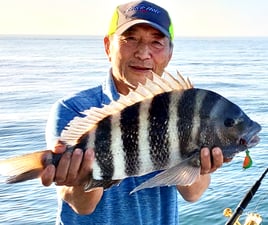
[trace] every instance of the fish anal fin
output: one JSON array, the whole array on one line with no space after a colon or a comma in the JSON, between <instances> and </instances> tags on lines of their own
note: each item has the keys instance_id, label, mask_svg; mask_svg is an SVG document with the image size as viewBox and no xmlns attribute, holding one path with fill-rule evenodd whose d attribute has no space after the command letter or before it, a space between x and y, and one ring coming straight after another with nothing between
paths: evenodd
<instances>
[{"instance_id":1,"label":"fish anal fin","mask_svg":"<svg viewBox=\"0 0 268 225\"><path fill-rule=\"evenodd\" d=\"M200 175L200 167L191 166L189 163L189 160L187 160L175 166L161 172L155 176L141 184L131 191L130 194L134 193L140 190L147 188L159 187L164 186L169 186L176 185L185 186L190 185L195 182Z\"/></svg>"},{"instance_id":2,"label":"fish anal fin","mask_svg":"<svg viewBox=\"0 0 268 225\"><path fill-rule=\"evenodd\" d=\"M101 188L100 187L104 189L105 190L113 186L118 184L122 180L97 180L93 179L89 181L84 187L84 191L86 191L87 192L97 188Z\"/></svg>"}]
</instances>

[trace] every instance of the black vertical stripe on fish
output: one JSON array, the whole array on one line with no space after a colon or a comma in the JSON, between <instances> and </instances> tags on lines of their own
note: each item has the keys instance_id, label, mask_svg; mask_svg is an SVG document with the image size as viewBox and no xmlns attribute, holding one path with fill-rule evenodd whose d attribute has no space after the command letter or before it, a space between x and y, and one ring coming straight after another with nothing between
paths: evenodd
<instances>
[{"instance_id":1,"label":"black vertical stripe on fish","mask_svg":"<svg viewBox=\"0 0 268 225\"><path fill-rule=\"evenodd\" d=\"M150 148L150 152L151 160L153 164L155 169L165 168L168 164L170 159L168 131L169 112L170 96L170 92L160 94L154 97L151 103L149 110L149 136L148 134Z\"/></svg>"},{"instance_id":2,"label":"black vertical stripe on fish","mask_svg":"<svg viewBox=\"0 0 268 225\"><path fill-rule=\"evenodd\" d=\"M204 118L206 116L210 115L211 112L214 107L218 107L217 103L216 105L215 103L221 100L222 97L220 95L213 93L215 94L211 94L210 91L206 91L206 94L203 100L202 105L199 112L200 116L200 117ZM200 92L204 92L204 90L196 89L196 91Z\"/></svg>"},{"instance_id":3,"label":"black vertical stripe on fish","mask_svg":"<svg viewBox=\"0 0 268 225\"><path fill-rule=\"evenodd\" d=\"M209 147L214 147L210 145L212 144L210 143L220 143L220 140L217 134L213 128L214 126L209 125L213 119L214 118L210 117L210 121L205 119L201 119L200 122L200 131L201 129L200 137L196 139L199 140L198 145L202 147L204 146ZM199 111L199 114L201 118L205 118L209 115L210 115L214 108L218 108L220 103L221 103L222 98L220 95L213 93L209 91L206 91L204 99L203 99L201 107ZM197 89L195 89L199 92L204 92L203 90ZM204 135L206 134L210 133L209 134L211 135Z\"/></svg>"},{"instance_id":4,"label":"black vertical stripe on fish","mask_svg":"<svg viewBox=\"0 0 268 225\"><path fill-rule=\"evenodd\" d=\"M114 173L113 156L111 150L111 141L112 143L111 134L111 116L109 116L99 122L95 132L95 143L94 141L95 149L95 155L96 161L98 165L100 168L101 173L100 175L104 180L108 180L112 179Z\"/></svg>"},{"instance_id":5,"label":"black vertical stripe on fish","mask_svg":"<svg viewBox=\"0 0 268 225\"><path fill-rule=\"evenodd\" d=\"M129 176L138 174L140 166L139 155L139 144L138 146L139 139L138 141L139 134L138 136L139 128L139 113L140 103L137 103L133 105L133 106L125 108L121 113L120 124L120 126L122 134L123 150L125 154L125 173Z\"/></svg>"},{"instance_id":6,"label":"black vertical stripe on fish","mask_svg":"<svg viewBox=\"0 0 268 225\"><path fill-rule=\"evenodd\" d=\"M189 152L189 143L191 140L191 135L193 127L193 123L195 115L196 95L197 94L195 89L189 89L184 92L181 97L178 104L178 112L177 110L178 120L177 125L180 144L181 155L186 157Z\"/></svg>"},{"instance_id":7,"label":"black vertical stripe on fish","mask_svg":"<svg viewBox=\"0 0 268 225\"><path fill-rule=\"evenodd\" d=\"M87 150L88 143L91 138L92 138L89 133L90 132L87 132L85 133L78 139L77 144L73 147L71 148L74 149L79 148L85 151Z\"/></svg>"}]
</instances>

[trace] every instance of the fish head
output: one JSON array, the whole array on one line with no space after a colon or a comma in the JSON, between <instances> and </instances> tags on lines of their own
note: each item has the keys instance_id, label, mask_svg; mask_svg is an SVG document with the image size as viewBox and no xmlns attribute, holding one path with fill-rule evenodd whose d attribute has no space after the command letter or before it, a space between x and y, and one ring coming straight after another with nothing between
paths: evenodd
<instances>
[{"instance_id":1,"label":"fish head","mask_svg":"<svg viewBox=\"0 0 268 225\"><path fill-rule=\"evenodd\" d=\"M221 147L223 152L224 158L232 158L236 154L247 149L255 146L259 143L260 139L258 134L261 130L261 126L256 122L250 119L242 109L238 106L225 98L221 96L213 108L211 112L210 117L215 124L215 132L219 142L217 146Z\"/></svg>"}]
</instances>

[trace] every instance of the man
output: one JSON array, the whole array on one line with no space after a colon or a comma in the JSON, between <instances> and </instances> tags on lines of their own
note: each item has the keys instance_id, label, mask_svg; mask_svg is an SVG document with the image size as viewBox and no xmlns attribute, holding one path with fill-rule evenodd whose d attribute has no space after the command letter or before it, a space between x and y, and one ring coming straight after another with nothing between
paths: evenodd
<instances>
[{"instance_id":1,"label":"man","mask_svg":"<svg viewBox=\"0 0 268 225\"><path fill-rule=\"evenodd\" d=\"M211 152L205 147L201 151L201 176L192 186L160 187L148 189L129 195L130 191L142 182L155 175L155 173L139 177L133 177L123 180L119 186L115 186L105 191L101 187L85 193L83 187L91 170L95 152L89 148L84 154L81 149L76 149L73 153L65 152L57 168L51 165L46 168L42 176L42 183L47 186L54 181L58 187L59 203L59 210L57 224L106 224L135 224L159 224L178 224L178 202L177 197L178 191L186 201L196 201L207 188L210 182L210 177L209 173L213 172L223 164L223 157L220 148L214 148ZM48 146L58 153L65 151L65 146L59 143L55 147L55 142L59 137L62 130L75 116L82 116L81 112L92 107L99 107L119 98L119 93L125 95L139 83L144 83L146 77L152 77L151 70L160 76L171 59L173 48L173 32L171 20L166 10L152 3L145 1L135 1L117 7L111 22L110 30L104 40L105 51L111 64L111 68L104 85L85 90L67 99L60 100L53 106L47 127L47 138Z\"/></svg>"}]
</instances>

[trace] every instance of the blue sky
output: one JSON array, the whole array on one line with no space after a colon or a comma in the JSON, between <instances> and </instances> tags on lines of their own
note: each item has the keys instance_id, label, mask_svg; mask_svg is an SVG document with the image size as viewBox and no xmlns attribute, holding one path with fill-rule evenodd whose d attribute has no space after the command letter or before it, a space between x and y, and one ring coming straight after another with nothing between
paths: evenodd
<instances>
[{"instance_id":1,"label":"blue sky","mask_svg":"<svg viewBox=\"0 0 268 225\"><path fill-rule=\"evenodd\" d=\"M41 34L64 35L105 35L113 11L116 5L129 1L123 0L21 0L0 0L0 34ZM151 1L158 4L169 10L174 26L176 36L192 36L197 37L208 36L264 36L268 37L268 0L153 0Z\"/></svg>"}]
</instances>

